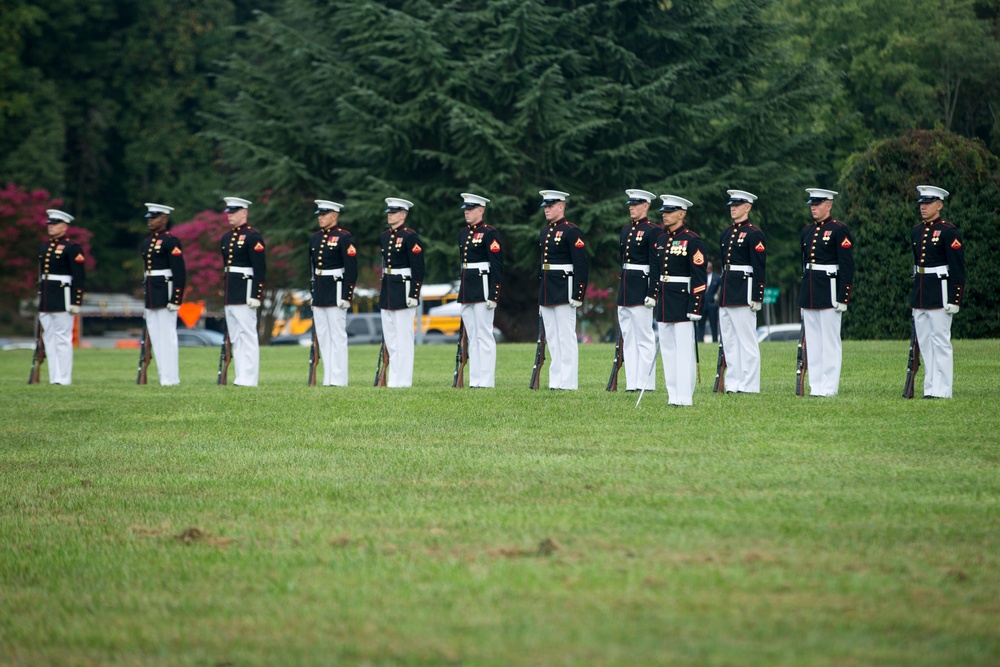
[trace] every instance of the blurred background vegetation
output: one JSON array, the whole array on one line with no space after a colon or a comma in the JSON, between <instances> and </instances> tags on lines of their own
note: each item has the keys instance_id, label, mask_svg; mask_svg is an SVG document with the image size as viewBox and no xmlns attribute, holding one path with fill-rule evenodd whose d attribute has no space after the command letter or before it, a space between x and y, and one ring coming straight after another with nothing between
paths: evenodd
<instances>
[{"instance_id":1,"label":"blurred background vegetation","mask_svg":"<svg viewBox=\"0 0 1000 667\"><path fill-rule=\"evenodd\" d=\"M582 226L591 252L594 293L616 290L618 228L627 222L624 188L635 187L691 198L690 224L714 249L728 217L725 189L746 189L760 196L752 217L769 238L768 285L780 287L779 320L796 320L799 228L810 221L803 189L814 185L842 191L833 214L857 229L859 265L856 300L844 323L846 337L905 337L910 329L906 316L908 230L917 221L914 185L929 182L952 190L944 215L966 231L970 281L955 335L999 336L1000 262L988 246L1000 207L996 156L1000 151L1000 4L993 0L605 0L593 1L261 0L0 0L0 185L47 193L91 232L97 268L87 280L94 291L135 291L141 270L136 247L145 233L143 201L175 205L175 225L222 206L220 196L231 194L253 199L251 221L272 244L294 249L288 287L306 286L305 243L314 226L312 198L334 199L346 204L341 221L359 240L364 279L374 288L385 196L402 196L415 202L410 221L425 239L430 282L457 278L460 191L474 191L493 199L486 218L503 234L508 272L497 323L511 339L534 336L539 188L570 191L569 218ZM0 201L0 225L9 226L21 209Z\"/></svg>"}]
</instances>

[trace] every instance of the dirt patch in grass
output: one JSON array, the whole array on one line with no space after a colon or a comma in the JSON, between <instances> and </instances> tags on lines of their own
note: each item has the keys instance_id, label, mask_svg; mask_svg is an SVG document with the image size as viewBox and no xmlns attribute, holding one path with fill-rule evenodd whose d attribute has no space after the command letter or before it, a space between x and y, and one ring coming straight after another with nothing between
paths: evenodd
<instances>
[{"instance_id":1,"label":"dirt patch in grass","mask_svg":"<svg viewBox=\"0 0 1000 667\"><path fill-rule=\"evenodd\" d=\"M547 537L539 543L535 549L525 549L509 547L502 547L496 550L489 552L493 557L509 558L546 557L553 555L561 550L560 545L554 540Z\"/></svg>"}]
</instances>

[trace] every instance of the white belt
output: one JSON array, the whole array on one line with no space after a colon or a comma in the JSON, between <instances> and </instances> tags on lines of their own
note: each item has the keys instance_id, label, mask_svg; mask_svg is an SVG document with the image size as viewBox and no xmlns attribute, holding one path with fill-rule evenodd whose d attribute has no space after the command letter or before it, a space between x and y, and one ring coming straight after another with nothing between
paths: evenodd
<instances>
[{"instance_id":1,"label":"white belt","mask_svg":"<svg viewBox=\"0 0 1000 667\"><path fill-rule=\"evenodd\" d=\"M232 273L236 273L241 274L245 276L253 276L253 269L250 267L226 266L224 271Z\"/></svg>"},{"instance_id":2,"label":"white belt","mask_svg":"<svg viewBox=\"0 0 1000 667\"><path fill-rule=\"evenodd\" d=\"M489 272L490 266L488 261L482 262L462 263L462 269L470 269L484 271Z\"/></svg>"},{"instance_id":3,"label":"white belt","mask_svg":"<svg viewBox=\"0 0 1000 667\"><path fill-rule=\"evenodd\" d=\"M335 278L339 279L343 278L345 272L344 268L339 268L335 269L316 269L315 274L319 276L331 276Z\"/></svg>"},{"instance_id":4,"label":"white belt","mask_svg":"<svg viewBox=\"0 0 1000 667\"><path fill-rule=\"evenodd\" d=\"M644 265L628 263L623 263L623 270L643 271L644 273L648 274L650 270L650 265Z\"/></svg>"},{"instance_id":5,"label":"white belt","mask_svg":"<svg viewBox=\"0 0 1000 667\"><path fill-rule=\"evenodd\" d=\"M949 267L946 265L943 266L929 267L922 267L914 266L914 274L933 274L942 277L947 277L949 274Z\"/></svg>"},{"instance_id":6,"label":"white belt","mask_svg":"<svg viewBox=\"0 0 1000 667\"><path fill-rule=\"evenodd\" d=\"M59 282L65 285L72 284L72 276L68 275L56 274L42 274L42 280L55 281Z\"/></svg>"},{"instance_id":7,"label":"white belt","mask_svg":"<svg viewBox=\"0 0 1000 667\"><path fill-rule=\"evenodd\" d=\"M388 268L384 269L384 275L398 275L410 277L412 274L411 268L407 267L403 268L393 269Z\"/></svg>"},{"instance_id":8,"label":"white belt","mask_svg":"<svg viewBox=\"0 0 1000 667\"><path fill-rule=\"evenodd\" d=\"M729 264L725 267L727 271L739 271L748 274L753 274L753 267L749 265L737 265Z\"/></svg>"},{"instance_id":9,"label":"white belt","mask_svg":"<svg viewBox=\"0 0 1000 667\"><path fill-rule=\"evenodd\" d=\"M574 269L573 264L546 264L542 263L542 271L562 271L566 272L573 273Z\"/></svg>"},{"instance_id":10,"label":"white belt","mask_svg":"<svg viewBox=\"0 0 1000 667\"><path fill-rule=\"evenodd\" d=\"M811 263L807 263L805 267L808 270L812 270L823 271L831 275L837 274L839 270L839 265L819 264Z\"/></svg>"},{"instance_id":11,"label":"white belt","mask_svg":"<svg viewBox=\"0 0 1000 667\"><path fill-rule=\"evenodd\" d=\"M172 278L172 269L163 269L161 270L154 270L145 272L145 277L155 277L160 276L168 278Z\"/></svg>"},{"instance_id":12,"label":"white belt","mask_svg":"<svg viewBox=\"0 0 1000 667\"><path fill-rule=\"evenodd\" d=\"M688 286L690 286L691 281L690 277L673 276L661 275L660 281L664 283L682 283Z\"/></svg>"}]
</instances>

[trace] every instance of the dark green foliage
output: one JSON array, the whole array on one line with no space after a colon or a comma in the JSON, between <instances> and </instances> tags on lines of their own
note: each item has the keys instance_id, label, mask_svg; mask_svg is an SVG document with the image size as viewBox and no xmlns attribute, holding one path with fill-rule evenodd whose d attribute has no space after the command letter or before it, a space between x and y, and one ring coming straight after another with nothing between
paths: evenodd
<instances>
[{"instance_id":1,"label":"dark green foliage","mask_svg":"<svg viewBox=\"0 0 1000 667\"><path fill-rule=\"evenodd\" d=\"M342 220L361 242L364 263L378 263L376 237L385 225L383 197L401 196L416 202L409 221L425 238L430 281L453 280L457 275L456 232L462 221L459 192L473 191L493 199L486 220L502 230L508 273L499 316L509 335L533 333L537 276L537 232L542 224L537 190L554 187L571 193L567 217L583 227L595 270L609 276L617 262L618 228L628 220L624 191L628 186L681 194L696 202L690 217L714 248L727 216L725 189L735 187L756 191L762 198L754 218L773 234L775 256L792 258L803 208L801 189L813 184L809 164L820 146L819 135L804 121L827 92L813 64L794 65L780 48L783 28L765 19L768 0L743 0L722 6L708 0L581 2L506 0L438 4L419 0L367 2L288 0L275 15L259 14L219 81L225 100L206 135L220 143L237 189L252 198L270 197L267 207L254 212L270 234L303 240L312 228L311 198L333 198L346 204ZM773 276L794 281L794 272L778 268Z\"/></svg>"},{"instance_id":2,"label":"dark green foliage","mask_svg":"<svg viewBox=\"0 0 1000 667\"><path fill-rule=\"evenodd\" d=\"M916 131L882 142L869 151L851 156L841 176L841 192L848 205L844 216L854 234L857 271L854 296L844 322L843 337L859 339L903 338L909 336L911 321L909 303L913 258L910 246L910 229L921 222L916 205L916 185L933 184L950 191L941 216L956 225L963 234L968 282L960 313L955 318L952 331L954 337L995 337L1000 335L1000 246L996 241L997 213L1000 209L1000 160L978 143L946 132Z\"/></svg>"}]
</instances>

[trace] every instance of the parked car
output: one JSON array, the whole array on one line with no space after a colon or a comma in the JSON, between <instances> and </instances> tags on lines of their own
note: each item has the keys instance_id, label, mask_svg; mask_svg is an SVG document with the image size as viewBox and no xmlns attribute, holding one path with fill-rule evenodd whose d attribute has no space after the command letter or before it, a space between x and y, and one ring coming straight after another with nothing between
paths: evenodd
<instances>
[{"instance_id":1,"label":"parked car","mask_svg":"<svg viewBox=\"0 0 1000 667\"><path fill-rule=\"evenodd\" d=\"M225 336L220 332L208 329L196 329L178 328L177 333L179 347L196 347L205 346L218 347L223 343Z\"/></svg>"},{"instance_id":2,"label":"parked car","mask_svg":"<svg viewBox=\"0 0 1000 667\"><path fill-rule=\"evenodd\" d=\"M757 329L758 342L776 342L799 341L801 329L801 324L774 324L769 326L759 326Z\"/></svg>"}]
</instances>

